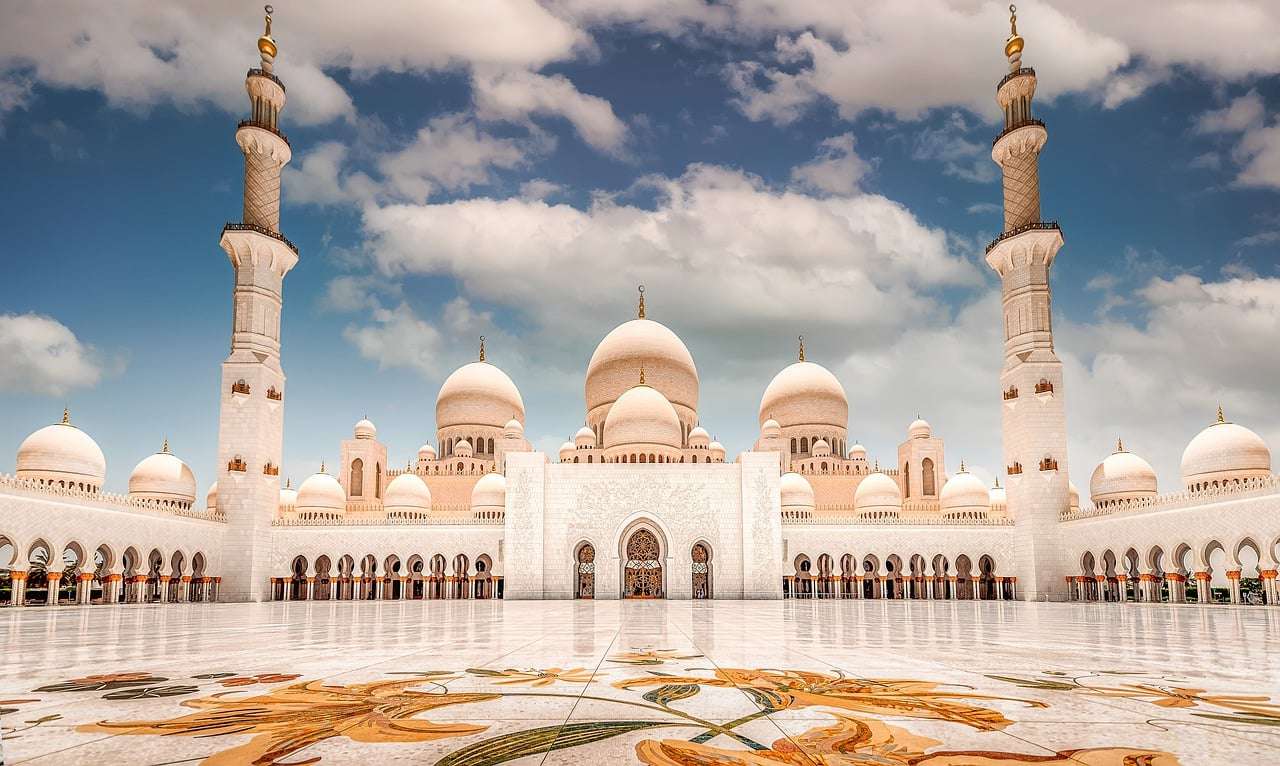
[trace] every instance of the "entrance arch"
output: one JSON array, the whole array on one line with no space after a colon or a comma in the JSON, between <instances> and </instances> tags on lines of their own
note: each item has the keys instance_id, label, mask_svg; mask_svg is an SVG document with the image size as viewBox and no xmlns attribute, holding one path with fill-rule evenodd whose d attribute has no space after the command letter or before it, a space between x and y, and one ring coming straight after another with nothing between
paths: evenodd
<instances>
[{"instance_id":1,"label":"entrance arch","mask_svg":"<svg viewBox=\"0 0 1280 766\"><path fill-rule=\"evenodd\" d=\"M624 547L623 597L631 599L655 599L664 597L664 574L662 562L662 548L656 533L648 528L642 526L633 530L627 538Z\"/></svg>"},{"instance_id":2,"label":"entrance arch","mask_svg":"<svg viewBox=\"0 0 1280 766\"><path fill-rule=\"evenodd\" d=\"M590 542L584 542L578 547L575 559L576 567L575 572L576 576L575 599L594 599L595 591L595 559L596 555L594 547Z\"/></svg>"},{"instance_id":3,"label":"entrance arch","mask_svg":"<svg viewBox=\"0 0 1280 766\"><path fill-rule=\"evenodd\" d=\"M701 542L697 542L691 550L692 568L692 590L691 595L693 599L712 599L711 555L709 546Z\"/></svg>"}]
</instances>

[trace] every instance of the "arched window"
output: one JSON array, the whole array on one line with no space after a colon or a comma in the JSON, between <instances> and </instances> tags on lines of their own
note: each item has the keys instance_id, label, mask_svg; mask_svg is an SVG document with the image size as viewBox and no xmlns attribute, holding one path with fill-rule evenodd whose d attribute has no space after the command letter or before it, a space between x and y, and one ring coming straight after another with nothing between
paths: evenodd
<instances>
[{"instance_id":1,"label":"arched window","mask_svg":"<svg viewBox=\"0 0 1280 766\"><path fill-rule=\"evenodd\" d=\"M363 462L359 457L352 461L350 468L349 483L349 494L353 497L358 497L362 496L363 482Z\"/></svg>"},{"instance_id":2,"label":"arched window","mask_svg":"<svg viewBox=\"0 0 1280 766\"><path fill-rule=\"evenodd\" d=\"M492 438L487 440L487 450L488 454L494 454L494 442Z\"/></svg>"},{"instance_id":3,"label":"arched window","mask_svg":"<svg viewBox=\"0 0 1280 766\"><path fill-rule=\"evenodd\" d=\"M375 463L375 496L377 499L381 499L382 477L382 469L380 463Z\"/></svg>"},{"instance_id":4,"label":"arched window","mask_svg":"<svg viewBox=\"0 0 1280 766\"><path fill-rule=\"evenodd\" d=\"M936 494L936 476L932 459L927 457L923 459L921 468L922 472L922 492L924 496L931 496Z\"/></svg>"},{"instance_id":5,"label":"arched window","mask_svg":"<svg viewBox=\"0 0 1280 766\"><path fill-rule=\"evenodd\" d=\"M802 437L800 443L800 453L808 453L809 449L809 442L808 437Z\"/></svg>"},{"instance_id":6,"label":"arched window","mask_svg":"<svg viewBox=\"0 0 1280 766\"><path fill-rule=\"evenodd\" d=\"M791 453L796 455L797 451L797 441L795 437L792 437L791 442Z\"/></svg>"},{"instance_id":7,"label":"arched window","mask_svg":"<svg viewBox=\"0 0 1280 766\"><path fill-rule=\"evenodd\" d=\"M587 462L589 463L593 463L593 456L589 454L587 457Z\"/></svg>"}]
</instances>

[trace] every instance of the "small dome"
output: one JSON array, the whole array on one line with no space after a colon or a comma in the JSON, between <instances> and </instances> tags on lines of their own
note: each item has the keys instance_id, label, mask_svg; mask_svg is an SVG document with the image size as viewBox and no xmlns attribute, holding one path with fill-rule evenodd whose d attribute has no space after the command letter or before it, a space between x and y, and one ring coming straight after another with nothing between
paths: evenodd
<instances>
[{"instance_id":1,"label":"small dome","mask_svg":"<svg viewBox=\"0 0 1280 766\"><path fill-rule=\"evenodd\" d=\"M354 427L354 438L359 439L376 439L377 430L374 424L366 418L357 422Z\"/></svg>"},{"instance_id":2,"label":"small dome","mask_svg":"<svg viewBox=\"0 0 1280 766\"><path fill-rule=\"evenodd\" d=\"M702 426L695 426L689 433L688 443L690 447L708 447L711 441L709 433Z\"/></svg>"},{"instance_id":3,"label":"small dome","mask_svg":"<svg viewBox=\"0 0 1280 766\"><path fill-rule=\"evenodd\" d=\"M209 487L206 494L206 508L210 511L215 511L217 508L217 493L218 485L217 481L213 481Z\"/></svg>"},{"instance_id":4,"label":"small dome","mask_svg":"<svg viewBox=\"0 0 1280 766\"><path fill-rule=\"evenodd\" d=\"M1185 486L1190 487L1200 484L1220 481L1270 476L1271 470L1271 458L1268 446L1255 432L1237 424L1225 421L1220 414L1218 422L1207 427L1193 438L1184 451L1181 462L1181 472Z\"/></svg>"},{"instance_id":5,"label":"small dome","mask_svg":"<svg viewBox=\"0 0 1280 766\"><path fill-rule=\"evenodd\" d=\"M429 443L425 443L417 450L417 456L419 460L432 461L437 458L437 453L435 447Z\"/></svg>"},{"instance_id":6,"label":"small dome","mask_svg":"<svg viewBox=\"0 0 1280 766\"><path fill-rule=\"evenodd\" d=\"M641 384L628 389L611 407L605 421L605 448L634 445L661 445L677 449L681 448L682 428L675 410L665 396L655 388Z\"/></svg>"},{"instance_id":7,"label":"small dome","mask_svg":"<svg viewBox=\"0 0 1280 766\"><path fill-rule=\"evenodd\" d=\"M432 500L430 491L423 479L414 473L402 473L390 481L384 492L384 508L386 512L422 512L431 510Z\"/></svg>"},{"instance_id":8,"label":"small dome","mask_svg":"<svg viewBox=\"0 0 1280 766\"><path fill-rule=\"evenodd\" d=\"M858 460L865 461L867 457L867 449L859 443L856 443L849 448L848 455L848 460Z\"/></svg>"},{"instance_id":9,"label":"small dome","mask_svg":"<svg viewBox=\"0 0 1280 766\"><path fill-rule=\"evenodd\" d=\"M521 395L512 380L497 367L482 360L464 365L451 374L441 386L436 403L436 429L444 429L454 426L486 426L501 429L510 419L523 420L525 411Z\"/></svg>"},{"instance_id":10,"label":"small dome","mask_svg":"<svg viewBox=\"0 0 1280 766\"><path fill-rule=\"evenodd\" d=\"M997 480L996 485L989 490L989 504L992 510L997 511L1003 511L1007 509L1007 493L1005 488L1000 486Z\"/></svg>"},{"instance_id":11,"label":"small dome","mask_svg":"<svg viewBox=\"0 0 1280 766\"><path fill-rule=\"evenodd\" d=\"M1138 497L1149 497L1157 495L1157 478L1154 470L1148 462L1136 454L1124 450L1122 444L1117 444L1117 450L1100 463L1093 473L1090 481L1091 499L1095 505L1101 502L1120 500Z\"/></svg>"},{"instance_id":12,"label":"small dome","mask_svg":"<svg viewBox=\"0 0 1280 766\"><path fill-rule=\"evenodd\" d=\"M831 455L831 448L829 443L824 439L820 438L813 443L811 453L814 457L826 457Z\"/></svg>"},{"instance_id":13,"label":"small dome","mask_svg":"<svg viewBox=\"0 0 1280 766\"><path fill-rule=\"evenodd\" d=\"M726 451L723 445L720 442L712 440L708 446L708 451L714 459L718 459L723 461Z\"/></svg>"},{"instance_id":14,"label":"small dome","mask_svg":"<svg viewBox=\"0 0 1280 766\"><path fill-rule=\"evenodd\" d=\"M466 439L463 439L454 445L454 455L458 457L467 458L473 457L474 453L474 449L470 441Z\"/></svg>"},{"instance_id":15,"label":"small dome","mask_svg":"<svg viewBox=\"0 0 1280 766\"><path fill-rule=\"evenodd\" d=\"M764 392L759 409L759 421L762 425L772 418L782 427L801 426L829 426L844 430L848 423L848 401L844 389L835 376L823 366L808 361L800 361L790 365L777 373Z\"/></svg>"},{"instance_id":16,"label":"small dome","mask_svg":"<svg viewBox=\"0 0 1280 766\"><path fill-rule=\"evenodd\" d=\"M491 509L505 509L506 481L502 474L493 473L483 475L473 488L471 496L471 505L473 510L478 508Z\"/></svg>"},{"instance_id":17,"label":"small dome","mask_svg":"<svg viewBox=\"0 0 1280 766\"><path fill-rule=\"evenodd\" d=\"M919 438L929 438L932 434L932 430L930 424L926 421L917 417L910 425L908 429L908 438L914 439Z\"/></svg>"},{"instance_id":18,"label":"small dome","mask_svg":"<svg viewBox=\"0 0 1280 766\"><path fill-rule=\"evenodd\" d=\"M138 463L131 473L128 483L128 494L132 497L162 501L173 501L189 505L194 503L197 489L195 477L187 464L168 451L167 440L162 451L147 457Z\"/></svg>"},{"instance_id":19,"label":"small dome","mask_svg":"<svg viewBox=\"0 0 1280 766\"><path fill-rule=\"evenodd\" d=\"M902 504L902 495L897 483L890 477L881 472L877 471L866 476L858 485L854 495L854 501L855 507L859 513L871 511L900 511Z\"/></svg>"},{"instance_id":20,"label":"small dome","mask_svg":"<svg viewBox=\"0 0 1280 766\"><path fill-rule=\"evenodd\" d=\"M576 448L573 442L566 441L559 447L559 456L562 461L571 461Z\"/></svg>"},{"instance_id":21,"label":"small dome","mask_svg":"<svg viewBox=\"0 0 1280 766\"><path fill-rule=\"evenodd\" d=\"M1076 511L1080 509L1080 495L1078 487L1074 483L1069 481L1068 487L1069 495L1069 510Z\"/></svg>"},{"instance_id":22,"label":"small dome","mask_svg":"<svg viewBox=\"0 0 1280 766\"><path fill-rule=\"evenodd\" d=\"M777 420L770 417L764 421L761 427L761 435L765 438L777 438L781 436L781 427Z\"/></svg>"},{"instance_id":23,"label":"small dome","mask_svg":"<svg viewBox=\"0 0 1280 766\"><path fill-rule=\"evenodd\" d=\"M281 513L295 511L297 503L298 492L289 486L280 489L278 505Z\"/></svg>"},{"instance_id":24,"label":"small dome","mask_svg":"<svg viewBox=\"0 0 1280 766\"><path fill-rule=\"evenodd\" d=\"M593 430L585 425L577 431L574 437L573 445L579 447L587 448L595 446L596 438Z\"/></svg>"},{"instance_id":25,"label":"small dome","mask_svg":"<svg viewBox=\"0 0 1280 766\"><path fill-rule=\"evenodd\" d=\"M781 505L784 510L788 508L805 508L812 510L815 504L815 495L811 485L802 475L792 472L782 474L780 481L780 487Z\"/></svg>"},{"instance_id":26,"label":"small dome","mask_svg":"<svg viewBox=\"0 0 1280 766\"><path fill-rule=\"evenodd\" d=\"M69 417L65 412L63 422L42 428L29 435L19 446L16 464L16 478L42 479L48 481L65 481L69 484L85 483L99 490L105 478L105 457L96 442L80 429L70 424Z\"/></svg>"},{"instance_id":27,"label":"small dome","mask_svg":"<svg viewBox=\"0 0 1280 766\"><path fill-rule=\"evenodd\" d=\"M990 492L983 481L973 474L966 471L962 467L961 471L948 479L944 485L939 496L941 509L944 515L949 515L967 512L973 513L980 512L985 513L991 505L991 497Z\"/></svg>"},{"instance_id":28,"label":"small dome","mask_svg":"<svg viewBox=\"0 0 1280 766\"><path fill-rule=\"evenodd\" d=\"M524 428L519 420L512 418L504 425L503 429L504 437L512 438L516 438L523 436Z\"/></svg>"},{"instance_id":29,"label":"small dome","mask_svg":"<svg viewBox=\"0 0 1280 766\"><path fill-rule=\"evenodd\" d=\"M296 499L296 510L300 513L312 513L329 516L344 514L346 504L346 492L335 478L325 473L317 473L307 478L299 488Z\"/></svg>"}]
</instances>

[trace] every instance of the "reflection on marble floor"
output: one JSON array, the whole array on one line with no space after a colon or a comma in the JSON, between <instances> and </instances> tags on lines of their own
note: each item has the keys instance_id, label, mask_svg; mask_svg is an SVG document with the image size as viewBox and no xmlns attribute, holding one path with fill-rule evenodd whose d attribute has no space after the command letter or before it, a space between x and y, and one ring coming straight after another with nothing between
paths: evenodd
<instances>
[{"instance_id":1,"label":"reflection on marble floor","mask_svg":"<svg viewBox=\"0 0 1280 766\"><path fill-rule=\"evenodd\" d=\"M986 602L560 602L432 601L176 605L172 607L30 609L1 611L0 724L6 764L273 765L373 763L500 764L576 763L942 766L1037 763L1131 766L1280 763L1280 677L1274 657L1280 645L1280 610L1156 605L1059 605Z\"/></svg>"}]
</instances>

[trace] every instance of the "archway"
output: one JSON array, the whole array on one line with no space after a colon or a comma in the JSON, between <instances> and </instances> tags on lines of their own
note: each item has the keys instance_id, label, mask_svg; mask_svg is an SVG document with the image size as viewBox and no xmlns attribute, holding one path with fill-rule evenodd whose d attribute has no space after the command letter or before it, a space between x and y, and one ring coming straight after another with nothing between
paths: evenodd
<instances>
[{"instance_id":1,"label":"archway","mask_svg":"<svg viewBox=\"0 0 1280 766\"><path fill-rule=\"evenodd\" d=\"M692 599L712 599L711 555L709 547L703 543L699 542L694 545L691 552L692 566Z\"/></svg>"},{"instance_id":2,"label":"archway","mask_svg":"<svg viewBox=\"0 0 1280 766\"><path fill-rule=\"evenodd\" d=\"M625 558L623 597L631 599L655 599L664 597L662 557L661 547L657 537L651 530L642 527L632 532L625 545Z\"/></svg>"},{"instance_id":3,"label":"archway","mask_svg":"<svg viewBox=\"0 0 1280 766\"><path fill-rule=\"evenodd\" d=\"M576 575L575 598L582 599L594 599L595 569L595 551L593 546L589 543L584 542L578 547L575 558L576 564Z\"/></svg>"}]
</instances>

